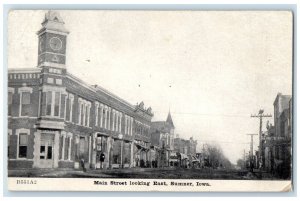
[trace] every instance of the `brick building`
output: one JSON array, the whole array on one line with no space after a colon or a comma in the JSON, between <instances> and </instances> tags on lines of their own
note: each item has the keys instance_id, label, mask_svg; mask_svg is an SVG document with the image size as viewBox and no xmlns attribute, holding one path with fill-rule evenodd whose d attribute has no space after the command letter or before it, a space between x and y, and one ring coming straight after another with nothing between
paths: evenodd
<instances>
[{"instance_id":1,"label":"brick building","mask_svg":"<svg viewBox=\"0 0 300 201\"><path fill-rule=\"evenodd\" d=\"M291 159L292 151L291 147L292 131L292 96L288 95L283 95L280 93L278 93L274 102L274 125L267 126L267 130L263 146L265 155L264 166L266 170L270 171L279 176L283 178L289 178L291 175Z\"/></svg>"},{"instance_id":2,"label":"brick building","mask_svg":"<svg viewBox=\"0 0 300 201\"><path fill-rule=\"evenodd\" d=\"M132 105L119 97L98 86L91 86L66 71L66 47L68 32L61 17L58 12L50 11L46 13L41 29L37 33L39 42L38 51L38 67L29 69L9 69L8 75L8 168L60 168L64 167L79 168L82 160L87 168L100 168L100 155L104 153L105 159L101 165L105 168L133 167L141 164L135 161L147 160L150 147L150 130L152 115L151 108L144 108L144 103Z\"/></svg>"},{"instance_id":3,"label":"brick building","mask_svg":"<svg viewBox=\"0 0 300 201\"><path fill-rule=\"evenodd\" d=\"M194 140L193 137L189 137L191 138L188 140L183 139L178 136L174 139L174 151L176 152L186 154L184 155L196 156L197 140Z\"/></svg>"},{"instance_id":4,"label":"brick building","mask_svg":"<svg viewBox=\"0 0 300 201\"><path fill-rule=\"evenodd\" d=\"M166 121L156 121L151 123L151 132L150 130L151 136L151 143L152 151L151 149L152 160L156 160L158 163L159 168L160 167L167 166L170 164L168 162L170 154L173 152L174 148L174 132L175 128L170 112L169 113Z\"/></svg>"}]
</instances>

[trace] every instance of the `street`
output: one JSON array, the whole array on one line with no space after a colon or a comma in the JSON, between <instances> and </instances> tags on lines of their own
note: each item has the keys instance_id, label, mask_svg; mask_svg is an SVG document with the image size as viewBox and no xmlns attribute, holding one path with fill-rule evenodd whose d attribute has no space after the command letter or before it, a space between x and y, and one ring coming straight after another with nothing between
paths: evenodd
<instances>
[{"instance_id":1,"label":"street","mask_svg":"<svg viewBox=\"0 0 300 201\"><path fill-rule=\"evenodd\" d=\"M224 169L202 169L164 168L133 168L129 169L118 169L96 170L88 170L84 172L80 170L68 169L32 169L12 170L8 170L8 177L34 177L57 178L131 178L162 179L201 179L244 180L259 179L259 173L257 172L251 173L246 170L238 170L232 169L228 170ZM269 174L263 172L263 179L269 180L276 179Z\"/></svg>"}]
</instances>

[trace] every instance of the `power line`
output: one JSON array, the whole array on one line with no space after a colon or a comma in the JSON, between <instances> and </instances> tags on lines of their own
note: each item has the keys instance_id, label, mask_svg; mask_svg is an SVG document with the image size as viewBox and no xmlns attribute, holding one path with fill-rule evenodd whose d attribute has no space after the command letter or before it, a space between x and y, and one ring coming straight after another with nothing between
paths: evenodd
<instances>
[{"instance_id":1,"label":"power line","mask_svg":"<svg viewBox=\"0 0 300 201\"><path fill-rule=\"evenodd\" d=\"M185 112L172 112L172 116L173 114L176 115L176 114L183 115L192 115L207 116L217 116L232 117L239 117L248 118L248 116L247 115L243 115L229 114L215 114L201 113ZM158 113L163 114L168 112L166 112L152 111L155 113Z\"/></svg>"},{"instance_id":2,"label":"power line","mask_svg":"<svg viewBox=\"0 0 300 201\"><path fill-rule=\"evenodd\" d=\"M237 142L223 141L209 140L199 140L202 142L212 142L224 144L251 144L248 142Z\"/></svg>"}]
</instances>

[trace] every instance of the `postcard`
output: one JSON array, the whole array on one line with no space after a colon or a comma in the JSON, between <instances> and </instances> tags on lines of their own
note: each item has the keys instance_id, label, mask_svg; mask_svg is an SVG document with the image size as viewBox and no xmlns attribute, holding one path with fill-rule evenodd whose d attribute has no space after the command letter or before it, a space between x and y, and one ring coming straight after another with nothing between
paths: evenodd
<instances>
[{"instance_id":1,"label":"postcard","mask_svg":"<svg viewBox=\"0 0 300 201\"><path fill-rule=\"evenodd\" d=\"M293 13L289 11L187 11L63 10L10 10L8 18L8 34L7 142L8 189L12 191L139 191L200 192L292 192L292 170L293 96L292 92L293 60Z\"/></svg>"}]
</instances>

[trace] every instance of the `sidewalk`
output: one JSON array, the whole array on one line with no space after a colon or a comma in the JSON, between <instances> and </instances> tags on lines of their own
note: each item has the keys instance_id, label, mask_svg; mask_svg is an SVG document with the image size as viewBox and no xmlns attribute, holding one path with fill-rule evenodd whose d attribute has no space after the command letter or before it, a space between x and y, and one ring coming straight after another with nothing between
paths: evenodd
<instances>
[{"instance_id":1,"label":"sidewalk","mask_svg":"<svg viewBox=\"0 0 300 201\"><path fill-rule=\"evenodd\" d=\"M253 173L246 171L239 171L230 169L226 170L204 169L191 169L149 168L127 168L123 169L88 169L85 173L81 170L69 169L28 169L8 170L8 175L11 177L33 177L56 178L122 178L143 179L141 178L150 179L222 179L245 180L272 180L276 179L271 174L266 172L262 172L262 176L258 175L261 173L254 171Z\"/></svg>"},{"instance_id":2,"label":"sidewalk","mask_svg":"<svg viewBox=\"0 0 300 201\"><path fill-rule=\"evenodd\" d=\"M70 168L52 169L37 169L34 168L30 169L22 169L8 170L8 176L11 177L63 177L68 173L77 173L82 171L80 170L75 170Z\"/></svg>"}]
</instances>

